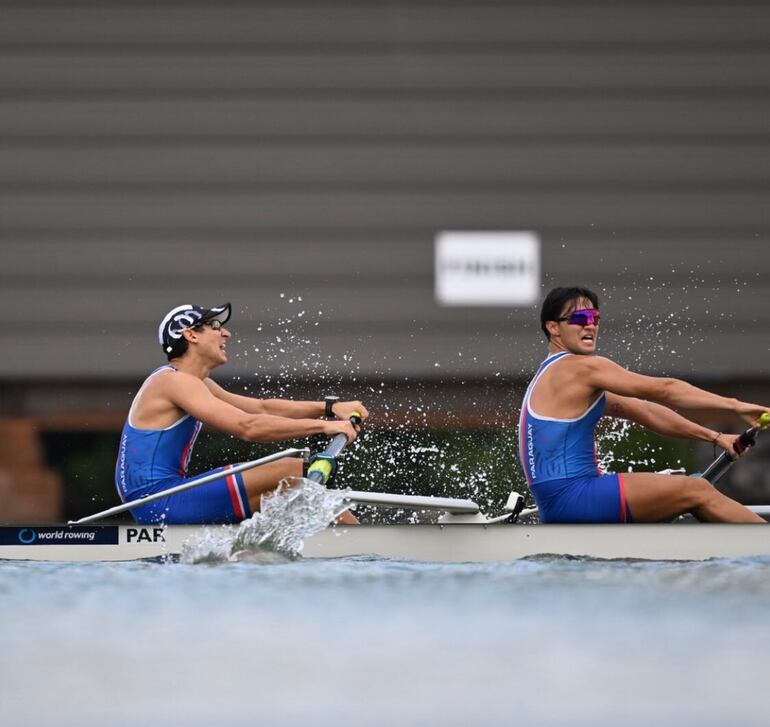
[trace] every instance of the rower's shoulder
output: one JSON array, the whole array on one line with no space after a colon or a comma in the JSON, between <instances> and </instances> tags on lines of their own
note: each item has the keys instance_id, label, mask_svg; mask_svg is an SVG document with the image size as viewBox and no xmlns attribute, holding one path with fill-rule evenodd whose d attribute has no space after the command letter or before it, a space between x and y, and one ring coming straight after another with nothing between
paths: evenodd
<instances>
[{"instance_id":1,"label":"rower's shoulder","mask_svg":"<svg viewBox=\"0 0 770 727\"><path fill-rule=\"evenodd\" d=\"M158 369L149 376L146 382L146 389L160 393L168 391L191 388L199 388L202 384L201 380L193 375L170 366Z\"/></svg>"},{"instance_id":2,"label":"rower's shoulder","mask_svg":"<svg viewBox=\"0 0 770 727\"><path fill-rule=\"evenodd\" d=\"M615 362L605 356L593 355L576 355L569 357L574 363L574 365L588 370L598 370L618 366Z\"/></svg>"},{"instance_id":3,"label":"rower's shoulder","mask_svg":"<svg viewBox=\"0 0 770 727\"><path fill-rule=\"evenodd\" d=\"M559 362L556 373L556 380L566 381L593 382L594 386L600 388L606 377L611 376L613 371L621 367L610 359L602 356L592 355L582 355L577 354L563 357Z\"/></svg>"},{"instance_id":4,"label":"rower's shoulder","mask_svg":"<svg viewBox=\"0 0 770 727\"><path fill-rule=\"evenodd\" d=\"M561 366L562 370L566 370L568 366L570 370L598 370L617 365L608 358L592 354L592 355L571 354L562 357L558 362Z\"/></svg>"}]
</instances>

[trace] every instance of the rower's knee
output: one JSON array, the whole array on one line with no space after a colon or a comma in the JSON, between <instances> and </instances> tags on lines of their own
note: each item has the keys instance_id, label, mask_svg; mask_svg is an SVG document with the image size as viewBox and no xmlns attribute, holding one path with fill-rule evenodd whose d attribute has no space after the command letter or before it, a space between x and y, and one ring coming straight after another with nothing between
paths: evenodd
<instances>
[{"instance_id":1,"label":"rower's knee","mask_svg":"<svg viewBox=\"0 0 770 727\"><path fill-rule=\"evenodd\" d=\"M687 491L690 502L690 507L696 509L707 506L719 497L717 490L708 481L701 477L688 477Z\"/></svg>"},{"instance_id":2,"label":"rower's knee","mask_svg":"<svg viewBox=\"0 0 770 727\"><path fill-rule=\"evenodd\" d=\"M299 477L303 476L304 470L304 463L302 459L295 458L288 461L288 476L294 476Z\"/></svg>"}]
</instances>

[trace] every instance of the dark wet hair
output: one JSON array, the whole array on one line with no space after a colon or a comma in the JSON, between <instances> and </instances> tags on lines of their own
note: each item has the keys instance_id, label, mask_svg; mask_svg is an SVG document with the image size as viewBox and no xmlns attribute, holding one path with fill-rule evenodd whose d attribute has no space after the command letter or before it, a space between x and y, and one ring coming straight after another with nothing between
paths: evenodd
<instances>
[{"instance_id":1,"label":"dark wet hair","mask_svg":"<svg viewBox=\"0 0 770 727\"><path fill-rule=\"evenodd\" d=\"M173 349L167 353L167 359L170 361L176 358L180 358L182 356L188 351L189 347L188 341L182 336L174 345Z\"/></svg>"},{"instance_id":2,"label":"dark wet hair","mask_svg":"<svg viewBox=\"0 0 770 727\"><path fill-rule=\"evenodd\" d=\"M595 308L599 309L599 300L597 294L587 288L581 287L558 287L551 290L547 295L543 303L541 310L541 328L546 336L550 341L550 337L545 324L549 321L556 321L561 315L561 313L567 303L583 299L589 300Z\"/></svg>"}]
</instances>

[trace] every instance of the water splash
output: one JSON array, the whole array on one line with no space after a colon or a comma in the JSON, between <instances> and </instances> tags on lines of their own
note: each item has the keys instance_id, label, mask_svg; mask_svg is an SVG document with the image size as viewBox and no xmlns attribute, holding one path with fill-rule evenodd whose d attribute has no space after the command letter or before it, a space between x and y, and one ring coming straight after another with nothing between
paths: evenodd
<instances>
[{"instance_id":1,"label":"water splash","mask_svg":"<svg viewBox=\"0 0 770 727\"><path fill-rule=\"evenodd\" d=\"M275 491L262 497L261 511L241 523L234 533L231 528L208 528L199 536L184 544L180 561L190 564L217 563L247 560L261 563L286 562L300 557L306 538L326 528L343 512L352 506L345 499L345 491L329 490L310 480L300 477L291 477L283 479Z\"/></svg>"},{"instance_id":2,"label":"water splash","mask_svg":"<svg viewBox=\"0 0 770 727\"><path fill-rule=\"evenodd\" d=\"M612 419L605 419L603 425L597 432L596 438L598 466L601 472L609 472L613 471L613 465L619 458L616 454L616 446L626 440L629 434L631 424L628 420Z\"/></svg>"},{"instance_id":3,"label":"water splash","mask_svg":"<svg viewBox=\"0 0 770 727\"><path fill-rule=\"evenodd\" d=\"M371 365L367 337L352 338L346 351L333 358L323 344L323 334L337 314L333 309L323 310L320 303L296 291L283 292L268 310L262 310L255 341L245 340L234 355L246 361L255 375L236 379L244 392L261 398L308 398L308 380L313 384L312 390L324 389L347 393L364 401L373 415L373 428L365 427L358 441L347 450L338 479L353 488L410 494L466 497L478 501L485 511L497 512L511 487L500 488L499 481L521 480L515 460L515 434L511 428L518 397L504 387L511 377L523 376L525 372L511 372L503 362L493 362L499 368L489 389L473 381L458 381L450 374L431 381L410 380L410 376L395 376L393 367L400 368L399 361L383 355L374 374L361 379L361 356ZM201 464L200 469L210 469L225 462L250 458L254 453L238 450L238 443L220 439L216 458ZM362 508L367 522L414 521L414 513L401 514L396 511ZM415 351L424 348L426 328L419 319L405 325L405 337L413 339ZM457 358L481 362L472 352L478 348L469 332L468 351L456 351ZM449 369L453 357L433 358L441 371ZM467 422L468 415L482 423L479 431ZM466 385L473 386L474 393L469 395ZM438 355L432 349L426 356ZM532 352L533 363L539 354Z\"/></svg>"}]
</instances>

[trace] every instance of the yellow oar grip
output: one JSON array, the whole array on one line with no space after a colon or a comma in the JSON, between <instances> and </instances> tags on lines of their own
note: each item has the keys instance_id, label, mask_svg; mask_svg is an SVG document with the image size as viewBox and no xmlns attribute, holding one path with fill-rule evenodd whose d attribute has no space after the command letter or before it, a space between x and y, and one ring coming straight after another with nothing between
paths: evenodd
<instances>
[{"instance_id":1,"label":"yellow oar grip","mask_svg":"<svg viewBox=\"0 0 770 727\"><path fill-rule=\"evenodd\" d=\"M307 473L308 477L312 479L311 474L315 472L321 476L321 483L324 484L328 481L331 476L333 470L333 466L331 461L324 459L318 459L309 467Z\"/></svg>"}]
</instances>

